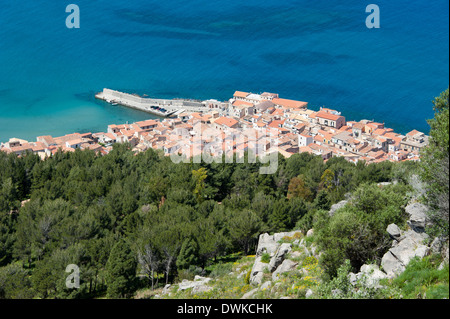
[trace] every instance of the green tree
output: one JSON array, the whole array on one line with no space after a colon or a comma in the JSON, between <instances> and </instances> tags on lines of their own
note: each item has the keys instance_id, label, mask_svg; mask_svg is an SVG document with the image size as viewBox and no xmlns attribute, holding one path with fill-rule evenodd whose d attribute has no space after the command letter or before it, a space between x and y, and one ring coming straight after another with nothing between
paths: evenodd
<instances>
[{"instance_id":1,"label":"green tree","mask_svg":"<svg viewBox=\"0 0 450 319\"><path fill-rule=\"evenodd\" d=\"M233 241L234 241L240 245L246 255L247 255L251 247L255 240L259 235L264 226L261 220L256 213L248 209L243 211L233 211L228 222L228 227L230 235Z\"/></svg>"},{"instance_id":2,"label":"green tree","mask_svg":"<svg viewBox=\"0 0 450 319\"><path fill-rule=\"evenodd\" d=\"M435 114L434 118L427 121L431 127L429 145L422 154L421 163L421 177L428 185L428 189L425 196L428 204L431 208L430 217L435 227L435 235L448 237L449 231L449 135L449 88L440 94L433 102L433 107Z\"/></svg>"},{"instance_id":3,"label":"green tree","mask_svg":"<svg viewBox=\"0 0 450 319\"><path fill-rule=\"evenodd\" d=\"M326 212L317 215L314 227L317 231L317 244L323 251L321 261L329 275L334 276L345 259L350 260L353 269L358 270L365 262L374 261L380 262L382 257L392 243L385 230L388 225L394 223L401 227L405 224L406 218L404 207L410 199L406 195L410 188L401 184L385 186L381 188L374 184L362 184L353 194L351 203L338 210L331 216Z\"/></svg>"},{"instance_id":4,"label":"green tree","mask_svg":"<svg viewBox=\"0 0 450 319\"><path fill-rule=\"evenodd\" d=\"M190 238L186 238L183 243L180 250L176 263L177 269L187 269L192 265L197 265L198 263L199 246L195 240Z\"/></svg>"},{"instance_id":5,"label":"green tree","mask_svg":"<svg viewBox=\"0 0 450 319\"><path fill-rule=\"evenodd\" d=\"M309 201L313 199L313 195L310 189L306 186L303 175L300 175L300 176L292 178L289 184L288 189L287 198L299 197Z\"/></svg>"},{"instance_id":6,"label":"green tree","mask_svg":"<svg viewBox=\"0 0 450 319\"><path fill-rule=\"evenodd\" d=\"M321 184L322 188L323 188L330 191L335 187L335 184L333 183L335 178L335 175L333 171L329 169L326 169L322 175L321 178Z\"/></svg>"},{"instance_id":7,"label":"green tree","mask_svg":"<svg viewBox=\"0 0 450 319\"><path fill-rule=\"evenodd\" d=\"M15 229L16 219L14 215L7 213L0 212L0 266L8 264L13 258L13 247L15 240Z\"/></svg>"},{"instance_id":8,"label":"green tree","mask_svg":"<svg viewBox=\"0 0 450 319\"><path fill-rule=\"evenodd\" d=\"M152 290L154 289L156 277L161 265L161 258L160 251L158 250L156 237L157 235L148 225L144 225L140 231L137 241L137 248L138 260L141 272L148 277L151 283Z\"/></svg>"},{"instance_id":9,"label":"green tree","mask_svg":"<svg viewBox=\"0 0 450 319\"><path fill-rule=\"evenodd\" d=\"M4 267L0 268L0 299L29 299L33 297L33 294L31 288L31 283L29 274L29 270L23 269L19 262L14 264L10 264Z\"/></svg>"},{"instance_id":10,"label":"green tree","mask_svg":"<svg viewBox=\"0 0 450 319\"><path fill-rule=\"evenodd\" d=\"M192 177L195 185L194 190L193 192L196 197L198 203L201 203L204 199L204 195L203 193L206 186L205 181L208 175L207 174L207 170L204 168L200 168L197 170L193 170L192 173Z\"/></svg>"},{"instance_id":11,"label":"green tree","mask_svg":"<svg viewBox=\"0 0 450 319\"><path fill-rule=\"evenodd\" d=\"M135 288L137 263L129 245L125 239L120 239L113 247L107 262L106 267L107 274L106 278L107 288L107 296L114 299L121 298L126 298L131 295Z\"/></svg>"},{"instance_id":12,"label":"green tree","mask_svg":"<svg viewBox=\"0 0 450 319\"><path fill-rule=\"evenodd\" d=\"M31 280L32 280L32 285L34 292L37 296L45 299L55 294L57 289L57 285L58 277L55 271L50 263L45 260L37 263L37 265L33 272Z\"/></svg>"}]
</instances>

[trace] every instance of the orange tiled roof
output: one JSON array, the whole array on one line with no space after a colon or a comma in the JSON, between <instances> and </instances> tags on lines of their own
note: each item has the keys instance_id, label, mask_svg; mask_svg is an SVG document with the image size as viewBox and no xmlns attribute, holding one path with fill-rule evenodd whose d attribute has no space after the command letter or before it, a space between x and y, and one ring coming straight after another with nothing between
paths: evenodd
<instances>
[{"instance_id":1,"label":"orange tiled roof","mask_svg":"<svg viewBox=\"0 0 450 319\"><path fill-rule=\"evenodd\" d=\"M252 103L243 101L241 100L235 100L237 101L233 102L233 106L239 107L243 106L241 107L252 107L253 105Z\"/></svg>"},{"instance_id":2,"label":"orange tiled roof","mask_svg":"<svg viewBox=\"0 0 450 319\"><path fill-rule=\"evenodd\" d=\"M405 135L410 136L411 136L411 137L417 134L422 133L418 131L414 129L415 130L413 130Z\"/></svg>"},{"instance_id":3,"label":"orange tiled roof","mask_svg":"<svg viewBox=\"0 0 450 319\"><path fill-rule=\"evenodd\" d=\"M235 97L246 98L250 93L238 91L236 91L233 96Z\"/></svg>"},{"instance_id":4,"label":"orange tiled roof","mask_svg":"<svg viewBox=\"0 0 450 319\"><path fill-rule=\"evenodd\" d=\"M224 117L220 117L213 123L217 123L217 124L226 126L231 127L237 124L238 122L239 121L230 118Z\"/></svg>"},{"instance_id":5,"label":"orange tiled roof","mask_svg":"<svg viewBox=\"0 0 450 319\"><path fill-rule=\"evenodd\" d=\"M134 123L136 124L140 127L142 128L143 127L149 126L158 125L159 121L158 120L148 119L150 120L141 121Z\"/></svg>"},{"instance_id":6,"label":"orange tiled roof","mask_svg":"<svg viewBox=\"0 0 450 319\"><path fill-rule=\"evenodd\" d=\"M337 121L341 116L329 113L322 111L320 111L316 113L316 117L318 117L330 120Z\"/></svg>"},{"instance_id":7,"label":"orange tiled roof","mask_svg":"<svg viewBox=\"0 0 450 319\"><path fill-rule=\"evenodd\" d=\"M307 102L293 100L277 98L274 98L272 101L274 104L279 105L283 107L292 108L303 108L307 107Z\"/></svg>"}]
</instances>

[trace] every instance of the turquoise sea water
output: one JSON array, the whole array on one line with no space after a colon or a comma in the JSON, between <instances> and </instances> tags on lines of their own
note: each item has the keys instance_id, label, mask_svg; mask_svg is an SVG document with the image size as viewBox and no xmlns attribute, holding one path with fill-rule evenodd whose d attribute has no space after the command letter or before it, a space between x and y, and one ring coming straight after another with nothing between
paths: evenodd
<instances>
[{"instance_id":1,"label":"turquoise sea water","mask_svg":"<svg viewBox=\"0 0 450 319\"><path fill-rule=\"evenodd\" d=\"M398 132L405 133L414 128L428 133L427 119L433 116L431 100L449 85L449 4L447 0L379 1L344 0L338 1L307 0L213 1L199 0L181 1L93 0L49 1L24 0L19 2L0 3L0 142L16 137L32 140L37 136L49 134L55 136L76 132L92 132L105 131L108 124L132 122L153 117L148 114L96 101L93 95L105 87L166 98L178 97L227 100L237 90L256 92L278 92L282 97L308 101L312 110L324 106L341 110L348 120L370 119L384 122ZM374 2L381 8L381 29L367 29L365 7ZM65 7L71 3L77 4L81 11L81 29L67 29Z\"/></svg>"}]
</instances>

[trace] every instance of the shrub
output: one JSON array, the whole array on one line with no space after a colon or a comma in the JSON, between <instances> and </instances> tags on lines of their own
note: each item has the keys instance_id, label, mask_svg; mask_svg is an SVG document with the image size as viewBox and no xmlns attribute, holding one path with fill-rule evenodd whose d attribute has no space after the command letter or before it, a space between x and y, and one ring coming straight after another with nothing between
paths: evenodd
<instances>
[{"instance_id":1,"label":"shrub","mask_svg":"<svg viewBox=\"0 0 450 319\"><path fill-rule=\"evenodd\" d=\"M270 255L271 254L265 253L261 256L261 262L268 263L269 263L271 258Z\"/></svg>"},{"instance_id":2,"label":"shrub","mask_svg":"<svg viewBox=\"0 0 450 319\"><path fill-rule=\"evenodd\" d=\"M232 270L232 264L230 263L222 264L224 263L220 263L218 264L213 266L213 268L210 274L210 277L217 278L215 277L220 277L229 274Z\"/></svg>"},{"instance_id":3,"label":"shrub","mask_svg":"<svg viewBox=\"0 0 450 319\"><path fill-rule=\"evenodd\" d=\"M249 269L244 278L244 281L247 286L248 284L249 286L250 282L251 269Z\"/></svg>"},{"instance_id":4,"label":"shrub","mask_svg":"<svg viewBox=\"0 0 450 319\"><path fill-rule=\"evenodd\" d=\"M352 202L335 212L333 216L323 213L318 213L314 227L317 231L316 239L319 247L323 253L321 262L329 275L335 276L338 268L342 265L343 260L349 259L353 270L357 270L369 260L379 261L392 243L386 232L386 228L389 224L394 223L400 226L404 225L406 218L403 206L408 202L407 192L409 188L402 184L379 187L375 184L362 184L353 194Z\"/></svg>"},{"instance_id":5,"label":"shrub","mask_svg":"<svg viewBox=\"0 0 450 319\"><path fill-rule=\"evenodd\" d=\"M178 272L177 281L181 281L180 282L185 279L190 281L193 280L196 275L202 275L202 268L194 265L192 265L187 269L179 269Z\"/></svg>"}]
</instances>

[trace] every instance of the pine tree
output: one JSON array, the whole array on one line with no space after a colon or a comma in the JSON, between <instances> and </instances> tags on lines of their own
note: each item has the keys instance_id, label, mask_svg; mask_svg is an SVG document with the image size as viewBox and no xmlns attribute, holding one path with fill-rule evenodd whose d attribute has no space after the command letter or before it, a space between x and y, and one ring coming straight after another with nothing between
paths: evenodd
<instances>
[{"instance_id":1,"label":"pine tree","mask_svg":"<svg viewBox=\"0 0 450 319\"><path fill-rule=\"evenodd\" d=\"M176 263L177 268L180 269L188 269L191 265L195 265L198 264L198 252L199 248L198 245L195 240L188 238L186 239L185 239L181 247Z\"/></svg>"},{"instance_id":2,"label":"pine tree","mask_svg":"<svg viewBox=\"0 0 450 319\"><path fill-rule=\"evenodd\" d=\"M430 215L432 221L437 232L436 235L448 236L449 232L449 138L449 88L436 98L433 102L435 114L434 118L428 121L431 128L430 133L430 143L422 155L421 166L421 177L428 185L426 196L428 204L431 208Z\"/></svg>"},{"instance_id":3,"label":"pine tree","mask_svg":"<svg viewBox=\"0 0 450 319\"><path fill-rule=\"evenodd\" d=\"M106 277L107 287L107 296L110 298L125 298L130 296L135 286L136 272L137 263L132 253L130 246L124 239L120 239L111 251L106 267L107 273Z\"/></svg>"}]
</instances>

